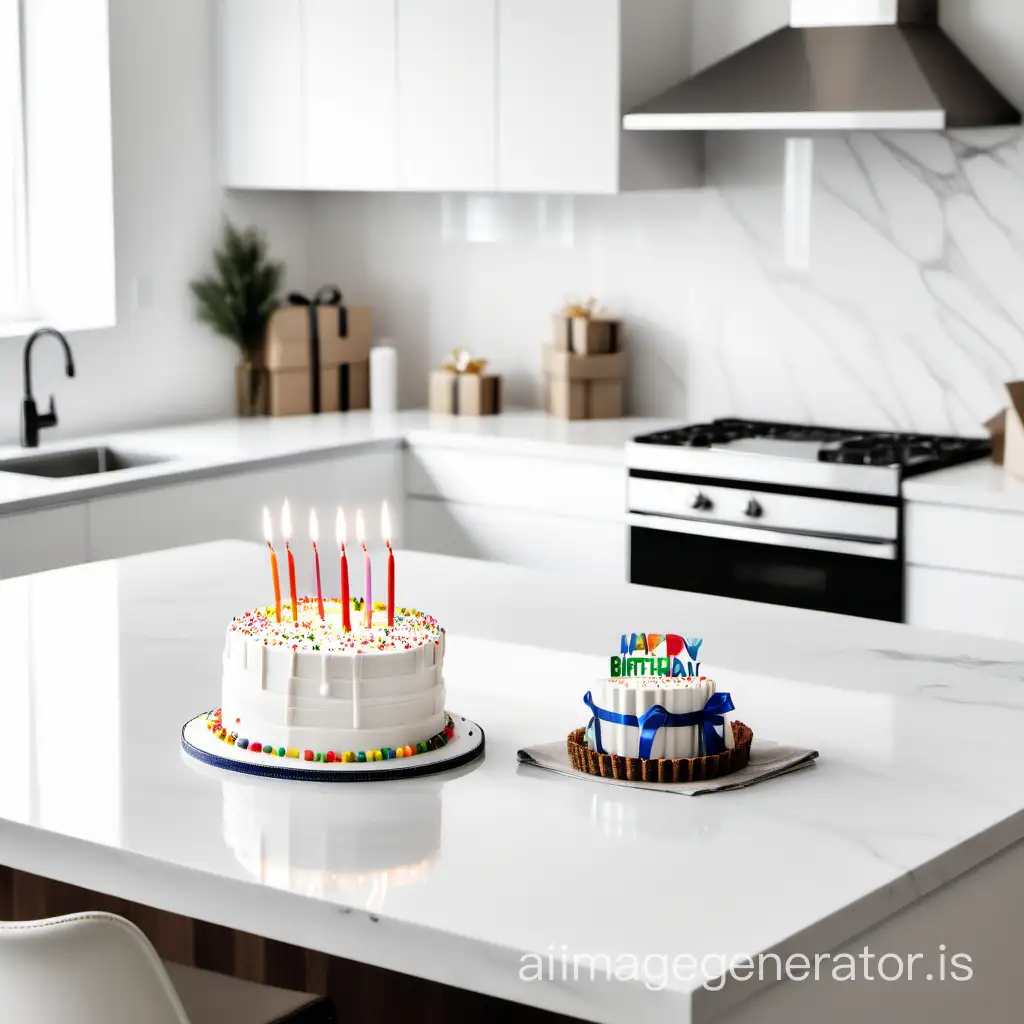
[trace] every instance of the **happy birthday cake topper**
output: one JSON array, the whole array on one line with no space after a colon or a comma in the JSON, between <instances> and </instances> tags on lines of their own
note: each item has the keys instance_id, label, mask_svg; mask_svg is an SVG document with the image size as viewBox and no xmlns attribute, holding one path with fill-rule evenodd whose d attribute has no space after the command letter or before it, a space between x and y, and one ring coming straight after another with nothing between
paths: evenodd
<instances>
[{"instance_id":1,"label":"happy birthday cake topper","mask_svg":"<svg viewBox=\"0 0 1024 1024\"><path fill-rule=\"evenodd\" d=\"M644 633L622 634L619 654L610 658L610 674L612 678L636 676L693 678L700 676L699 652L703 642L703 638L687 638L674 634ZM685 652L686 660L680 657Z\"/></svg>"}]
</instances>

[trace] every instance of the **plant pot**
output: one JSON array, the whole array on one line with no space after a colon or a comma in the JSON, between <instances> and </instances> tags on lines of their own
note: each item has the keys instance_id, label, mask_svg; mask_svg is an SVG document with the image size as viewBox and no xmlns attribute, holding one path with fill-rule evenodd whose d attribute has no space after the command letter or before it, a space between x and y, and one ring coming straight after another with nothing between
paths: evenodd
<instances>
[{"instance_id":1,"label":"plant pot","mask_svg":"<svg viewBox=\"0 0 1024 1024\"><path fill-rule=\"evenodd\" d=\"M250 417L266 415L268 394L266 371L257 368L249 361L242 361L236 368L236 394L237 414L241 417Z\"/></svg>"}]
</instances>

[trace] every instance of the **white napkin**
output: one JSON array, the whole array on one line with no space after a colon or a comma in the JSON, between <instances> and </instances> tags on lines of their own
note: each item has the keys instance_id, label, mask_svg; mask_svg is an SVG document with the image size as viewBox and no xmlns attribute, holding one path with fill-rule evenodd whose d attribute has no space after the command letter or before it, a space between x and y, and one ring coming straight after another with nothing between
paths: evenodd
<instances>
[{"instance_id":1,"label":"white napkin","mask_svg":"<svg viewBox=\"0 0 1024 1024\"><path fill-rule=\"evenodd\" d=\"M748 766L722 778L683 783L666 783L618 780L580 772L573 768L569 760L566 741L551 742L525 748L517 752L518 762L586 780L614 785L657 790L691 796L741 788L810 766L819 755L817 751L760 739L755 735L751 749Z\"/></svg>"}]
</instances>

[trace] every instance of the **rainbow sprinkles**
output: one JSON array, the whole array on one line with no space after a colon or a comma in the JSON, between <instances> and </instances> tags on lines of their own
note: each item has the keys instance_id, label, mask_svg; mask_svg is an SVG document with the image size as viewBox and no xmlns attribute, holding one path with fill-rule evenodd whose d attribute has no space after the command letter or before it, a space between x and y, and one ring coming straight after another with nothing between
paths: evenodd
<instances>
[{"instance_id":1,"label":"rainbow sprinkles","mask_svg":"<svg viewBox=\"0 0 1024 1024\"><path fill-rule=\"evenodd\" d=\"M454 735L452 720L446 715L443 670L445 632L435 618L411 608L375 605L370 611L359 597L350 601L347 630L342 601L319 596L295 598L296 615L277 620L274 606L262 606L235 617L226 629L220 710L207 716L207 726L214 735L237 750L320 763L358 763L411 757L445 746Z\"/></svg>"}]
</instances>

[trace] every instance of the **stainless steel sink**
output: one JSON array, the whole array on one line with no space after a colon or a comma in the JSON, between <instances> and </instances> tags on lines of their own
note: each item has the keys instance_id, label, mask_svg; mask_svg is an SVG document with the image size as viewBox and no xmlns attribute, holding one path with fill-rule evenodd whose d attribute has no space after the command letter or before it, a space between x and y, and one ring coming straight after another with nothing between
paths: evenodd
<instances>
[{"instance_id":1,"label":"stainless steel sink","mask_svg":"<svg viewBox=\"0 0 1024 1024\"><path fill-rule=\"evenodd\" d=\"M0 461L0 473L4 472L51 478L66 478L107 473L167 461L159 457L115 451L105 446L65 451L46 452Z\"/></svg>"}]
</instances>

